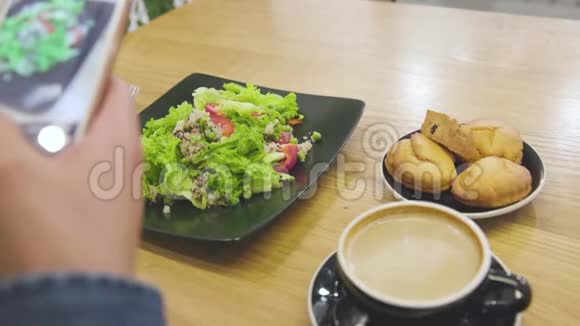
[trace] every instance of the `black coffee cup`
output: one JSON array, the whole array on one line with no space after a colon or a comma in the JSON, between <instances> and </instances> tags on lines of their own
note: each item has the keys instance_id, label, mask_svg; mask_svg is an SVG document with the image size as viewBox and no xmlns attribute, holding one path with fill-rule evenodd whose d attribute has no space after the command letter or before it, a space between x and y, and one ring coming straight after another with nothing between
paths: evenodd
<instances>
[{"instance_id":1,"label":"black coffee cup","mask_svg":"<svg viewBox=\"0 0 580 326\"><path fill-rule=\"evenodd\" d=\"M340 279L361 307L372 315L393 318L409 321L414 325L452 325L467 312L484 315L490 317L514 314L524 311L530 305L532 294L528 282L520 276L491 269L492 255L488 241L482 231L473 221L456 211L441 205L425 202L410 201L383 205L362 214L349 224L340 237L337 255L337 268ZM459 222L470 230L482 249L481 263L477 272L469 282L460 290L434 300L417 300L401 299L388 295L370 287L367 283L357 277L349 268L348 255L345 254L347 241L371 219L376 218L377 214L383 214L388 218L389 212L402 208L409 208L435 212L439 214L443 213L447 216L454 219L453 223Z\"/></svg>"}]
</instances>

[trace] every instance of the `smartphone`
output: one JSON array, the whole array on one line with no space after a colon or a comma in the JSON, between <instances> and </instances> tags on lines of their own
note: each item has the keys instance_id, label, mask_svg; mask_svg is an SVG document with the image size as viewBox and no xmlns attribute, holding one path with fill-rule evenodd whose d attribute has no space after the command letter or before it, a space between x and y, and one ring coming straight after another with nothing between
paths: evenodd
<instances>
[{"instance_id":1,"label":"smartphone","mask_svg":"<svg viewBox=\"0 0 580 326\"><path fill-rule=\"evenodd\" d=\"M130 0L8 0L8 5L0 9L0 112L5 113L21 126L32 142L49 153L56 153L80 138L86 130L95 108L100 102L122 37L126 31Z\"/></svg>"}]
</instances>

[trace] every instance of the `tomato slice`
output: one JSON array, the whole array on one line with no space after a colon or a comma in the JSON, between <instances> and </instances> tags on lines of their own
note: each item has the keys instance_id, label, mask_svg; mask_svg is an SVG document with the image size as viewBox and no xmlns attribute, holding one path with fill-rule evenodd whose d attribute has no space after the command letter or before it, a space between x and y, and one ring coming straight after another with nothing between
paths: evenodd
<instances>
[{"instance_id":1,"label":"tomato slice","mask_svg":"<svg viewBox=\"0 0 580 326\"><path fill-rule=\"evenodd\" d=\"M39 21L43 26L43 27L49 35L55 31L55 27L54 26L46 16L46 14L44 13L40 13L37 17Z\"/></svg>"},{"instance_id":2,"label":"tomato slice","mask_svg":"<svg viewBox=\"0 0 580 326\"><path fill-rule=\"evenodd\" d=\"M222 113L218 109L220 104L214 103L206 103L205 108L206 112L208 112L211 120L214 124L219 125L222 129L224 136L229 136L234 133L235 128L234 125L228 118L224 117Z\"/></svg>"},{"instance_id":3,"label":"tomato slice","mask_svg":"<svg viewBox=\"0 0 580 326\"><path fill-rule=\"evenodd\" d=\"M277 168L287 171L283 173L287 173L295 167L298 161L298 152L299 150L297 145L295 144L286 144L281 147L281 151L286 155L286 158L279 166L275 167L276 171L281 172Z\"/></svg>"},{"instance_id":4,"label":"tomato slice","mask_svg":"<svg viewBox=\"0 0 580 326\"><path fill-rule=\"evenodd\" d=\"M280 164L276 166L275 165L274 170L280 173L283 173L288 174L289 172L287 168L282 164Z\"/></svg>"},{"instance_id":5,"label":"tomato slice","mask_svg":"<svg viewBox=\"0 0 580 326\"><path fill-rule=\"evenodd\" d=\"M229 136L233 134L235 129L234 124L227 118L222 116L216 115L211 115L210 113L210 118L213 123L220 126L222 129L224 137L225 136Z\"/></svg>"},{"instance_id":6,"label":"tomato slice","mask_svg":"<svg viewBox=\"0 0 580 326\"><path fill-rule=\"evenodd\" d=\"M219 116L223 115L219 112L218 107L219 109L219 104L215 103L206 103L205 107L205 111L207 112L212 116Z\"/></svg>"},{"instance_id":7,"label":"tomato slice","mask_svg":"<svg viewBox=\"0 0 580 326\"><path fill-rule=\"evenodd\" d=\"M290 142L292 138L293 137L291 133L287 132L282 132L278 141L279 144L286 144L290 143Z\"/></svg>"},{"instance_id":8,"label":"tomato slice","mask_svg":"<svg viewBox=\"0 0 580 326\"><path fill-rule=\"evenodd\" d=\"M83 38L84 34L82 30L79 28L77 27L72 29L68 32L72 35L73 38L71 44L72 47L78 47L80 44Z\"/></svg>"}]
</instances>

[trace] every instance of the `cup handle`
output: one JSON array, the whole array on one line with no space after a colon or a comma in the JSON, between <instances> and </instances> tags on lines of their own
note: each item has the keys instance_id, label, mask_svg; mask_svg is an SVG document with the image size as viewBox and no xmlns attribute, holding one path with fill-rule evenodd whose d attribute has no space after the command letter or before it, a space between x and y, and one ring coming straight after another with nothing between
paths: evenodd
<instances>
[{"instance_id":1,"label":"cup handle","mask_svg":"<svg viewBox=\"0 0 580 326\"><path fill-rule=\"evenodd\" d=\"M532 297L532 292L527 280L519 275L509 274L504 271L495 270L491 270L487 277L488 284L496 284L494 291L489 290L485 292L483 298L482 313L493 315L501 315L518 313L524 310L530 305Z\"/></svg>"}]
</instances>

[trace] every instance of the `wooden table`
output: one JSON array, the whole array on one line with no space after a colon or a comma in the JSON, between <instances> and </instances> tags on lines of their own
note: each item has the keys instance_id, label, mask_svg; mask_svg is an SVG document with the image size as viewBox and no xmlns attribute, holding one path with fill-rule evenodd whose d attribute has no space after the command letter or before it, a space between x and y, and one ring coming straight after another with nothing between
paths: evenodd
<instances>
[{"instance_id":1,"label":"wooden table","mask_svg":"<svg viewBox=\"0 0 580 326\"><path fill-rule=\"evenodd\" d=\"M204 72L272 87L304 92L361 98L367 102L367 108L361 123L343 152L346 163L361 163L365 171L347 173L345 178L336 175L336 164L320 180L317 194L311 199L297 203L271 226L250 241L234 247L204 246L148 235L139 256L139 276L164 290L170 325L307 325L306 295L311 277L323 259L333 251L339 234L348 222L364 210L394 199L383 188L377 170L377 158L387 144L378 142L376 148L365 146L369 129L390 130L402 134L419 127L426 109L432 107L465 120L485 116L502 118L519 127L525 139L542 154L547 166L548 178L544 191L534 203L512 214L481 222L494 250L511 268L529 279L535 292L533 304L524 319L524 325L578 325L580 316L580 78L580 22L377 2L337 1L250 1L200 0L160 18L125 38L115 72L143 89L137 99L139 108L144 108L185 76L193 72ZM365 189L355 188L356 182L364 182Z\"/></svg>"}]
</instances>

